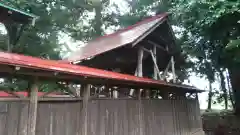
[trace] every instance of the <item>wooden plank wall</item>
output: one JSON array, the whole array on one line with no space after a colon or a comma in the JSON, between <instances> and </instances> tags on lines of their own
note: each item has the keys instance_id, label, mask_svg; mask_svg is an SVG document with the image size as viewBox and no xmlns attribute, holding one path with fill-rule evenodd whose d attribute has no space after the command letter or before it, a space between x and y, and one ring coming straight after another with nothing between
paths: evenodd
<instances>
[{"instance_id":1,"label":"wooden plank wall","mask_svg":"<svg viewBox=\"0 0 240 135\"><path fill-rule=\"evenodd\" d=\"M89 101L88 112L88 118L87 135L139 135L141 130L143 135L203 135L199 107L197 101L191 100L143 100L140 102L137 100L124 100L119 99L115 100L93 100ZM37 124L36 131L36 135L81 135L81 120L80 113L81 115L82 101L76 102L40 102L38 106ZM27 102L0 102L0 134L9 135L26 135L27 129L28 106ZM141 103L142 108L138 109ZM141 129L139 125L143 125Z\"/></svg>"}]
</instances>

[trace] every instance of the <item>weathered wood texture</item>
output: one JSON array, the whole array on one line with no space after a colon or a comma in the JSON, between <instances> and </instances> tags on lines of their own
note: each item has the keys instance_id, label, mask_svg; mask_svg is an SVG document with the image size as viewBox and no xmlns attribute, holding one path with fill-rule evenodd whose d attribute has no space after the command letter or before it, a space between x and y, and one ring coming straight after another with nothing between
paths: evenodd
<instances>
[{"instance_id":1,"label":"weathered wood texture","mask_svg":"<svg viewBox=\"0 0 240 135\"><path fill-rule=\"evenodd\" d=\"M36 129L37 113L38 97L38 83L37 78L35 78L31 87L30 94L29 106L28 117L28 135L36 135Z\"/></svg>"},{"instance_id":2,"label":"weathered wood texture","mask_svg":"<svg viewBox=\"0 0 240 135\"><path fill-rule=\"evenodd\" d=\"M202 128L201 118L198 103L193 100L142 100L140 103L139 100L121 100L93 100L89 101L87 120L87 135L140 135L138 134L147 135L203 135ZM82 101L74 102L67 101L69 102L40 102L38 105L38 110L36 131L36 135L75 135L80 134L79 129L81 122L81 115ZM27 121L28 102L0 102L0 134L9 135L26 135ZM143 123L140 126L141 118Z\"/></svg>"}]
</instances>

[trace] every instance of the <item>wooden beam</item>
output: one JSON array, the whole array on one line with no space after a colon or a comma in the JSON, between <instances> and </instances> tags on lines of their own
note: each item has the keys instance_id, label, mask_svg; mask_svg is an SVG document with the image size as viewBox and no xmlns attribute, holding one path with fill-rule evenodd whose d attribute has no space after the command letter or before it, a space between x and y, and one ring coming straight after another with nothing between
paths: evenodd
<instances>
[{"instance_id":1,"label":"wooden beam","mask_svg":"<svg viewBox=\"0 0 240 135\"><path fill-rule=\"evenodd\" d=\"M152 41L148 40L148 43L154 46L155 46L160 49L166 52L168 52L165 48L158 44Z\"/></svg>"},{"instance_id":2,"label":"wooden beam","mask_svg":"<svg viewBox=\"0 0 240 135\"><path fill-rule=\"evenodd\" d=\"M6 90L2 90L5 92L14 96L15 97L20 98L24 98L24 96L22 95L20 95L15 92L10 91Z\"/></svg>"},{"instance_id":3,"label":"wooden beam","mask_svg":"<svg viewBox=\"0 0 240 135\"><path fill-rule=\"evenodd\" d=\"M150 53L150 50L147 49L143 47L141 48L146 52Z\"/></svg>"},{"instance_id":4,"label":"wooden beam","mask_svg":"<svg viewBox=\"0 0 240 135\"><path fill-rule=\"evenodd\" d=\"M144 54L143 49L141 46L138 51L138 57L137 70L137 75L138 77L142 77L143 75L143 56Z\"/></svg>"},{"instance_id":5,"label":"wooden beam","mask_svg":"<svg viewBox=\"0 0 240 135\"><path fill-rule=\"evenodd\" d=\"M7 102L8 101L12 101L10 102L15 101L27 101L30 99L28 98L23 98L9 97L0 97L0 101Z\"/></svg>"},{"instance_id":6,"label":"wooden beam","mask_svg":"<svg viewBox=\"0 0 240 135\"><path fill-rule=\"evenodd\" d=\"M170 60L166 68L165 69L163 74L163 78L161 79L165 80L167 75L167 73L171 64L171 60Z\"/></svg>"},{"instance_id":7,"label":"wooden beam","mask_svg":"<svg viewBox=\"0 0 240 135\"><path fill-rule=\"evenodd\" d=\"M43 100L43 102L46 101L61 101L59 102L64 101L79 101L84 100L82 98L78 97L79 98L65 97L48 97L44 98L40 98L37 100L42 102Z\"/></svg>"},{"instance_id":8,"label":"wooden beam","mask_svg":"<svg viewBox=\"0 0 240 135\"><path fill-rule=\"evenodd\" d=\"M160 73L160 71L158 67L156 59L152 51L150 50L151 55L154 65L155 68L157 72L160 79L162 79L162 77Z\"/></svg>"},{"instance_id":9,"label":"wooden beam","mask_svg":"<svg viewBox=\"0 0 240 135\"><path fill-rule=\"evenodd\" d=\"M146 99L150 99L150 90L149 89L145 89L145 97Z\"/></svg>"},{"instance_id":10,"label":"wooden beam","mask_svg":"<svg viewBox=\"0 0 240 135\"><path fill-rule=\"evenodd\" d=\"M175 66L174 57L172 55L171 59L172 69L173 79L173 83L176 83L176 77L175 70Z\"/></svg>"},{"instance_id":11,"label":"wooden beam","mask_svg":"<svg viewBox=\"0 0 240 135\"><path fill-rule=\"evenodd\" d=\"M50 94L54 92L54 89L53 91L49 91L44 93L43 95L39 96L39 98L41 98L45 97Z\"/></svg>"},{"instance_id":12,"label":"wooden beam","mask_svg":"<svg viewBox=\"0 0 240 135\"><path fill-rule=\"evenodd\" d=\"M38 79L36 76L31 83L33 84L30 84L31 88L30 89L30 95L29 99L30 97L29 105L28 120L28 125L26 126L28 126L27 130L28 128L28 134L26 135L36 135L36 126L37 114L38 98Z\"/></svg>"},{"instance_id":13,"label":"wooden beam","mask_svg":"<svg viewBox=\"0 0 240 135\"><path fill-rule=\"evenodd\" d=\"M130 89L130 94L129 92L130 97L134 97L133 96L135 90L134 89ZM135 70L134 76L137 76L138 74L138 66Z\"/></svg>"},{"instance_id":14,"label":"wooden beam","mask_svg":"<svg viewBox=\"0 0 240 135\"><path fill-rule=\"evenodd\" d=\"M119 93L115 88L113 91L113 98L118 98L119 94Z\"/></svg>"},{"instance_id":15,"label":"wooden beam","mask_svg":"<svg viewBox=\"0 0 240 135\"><path fill-rule=\"evenodd\" d=\"M156 60L156 64L157 66L157 49L155 44L153 47L153 53L155 61L154 59L155 62ZM153 78L156 80L158 80L158 75L159 71L158 73L159 69L158 70L156 66L153 66L154 68L154 74Z\"/></svg>"},{"instance_id":16,"label":"wooden beam","mask_svg":"<svg viewBox=\"0 0 240 135\"><path fill-rule=\"evenodd\" d=\"M88 127L88 104L90 96L90 91L91 87L90 84L84 84L83 87L83 95L82 110L82 116L81 114L82 118L82 120L81 127L83 128L79 128L82 130L82 135L87 135Z\"/></svg>"},{"instance_id":17,"label":"wooden beam","mask_svg":"<svg viewBox=\"0 0 240 135\"><path fill-rule=\"evenodd\" d=\"M47 101L60 101L58 102L65 101L63 102L68 101L79 101L83 100L82 98L78 98L66 97L47 97L45 98L38 98L38 101L42 102ZM5 101L7 102L10 101L30 101L30 98L0 98L0 101L6 102ZM97 98L91 98L94 99L99 99Z\"/></svg>"},{"instance_id":18,"label":"wooden beam","mask_svg":"<svg viewBox=\"0 0 240 135\"><path fill-rule=\"evenodd\" d=\"M138 59L137 72L138 70L137 75L138 77L142 77L143 75L143 64L142 66L143 62L143 52L144 54L143 49L143 47L140 47L138 51ZM140 123L139 131L140 131L139 135L142 135L143 134L142 130L143 126L142 113L142 102L141 95L142 89L138 89L137 92L138 95L137 95L139 102L139 116L138 114L140 122L139 125Z\"/></svg>"}]
</instances>

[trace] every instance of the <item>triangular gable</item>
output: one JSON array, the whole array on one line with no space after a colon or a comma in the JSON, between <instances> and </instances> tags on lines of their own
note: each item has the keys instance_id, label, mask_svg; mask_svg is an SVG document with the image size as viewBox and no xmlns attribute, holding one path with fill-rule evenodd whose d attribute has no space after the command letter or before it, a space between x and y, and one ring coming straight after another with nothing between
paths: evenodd
<instances>
[{"instance_id":1,"label":"triangular gable","mask_svg":"<svg viewBox=\"0 0 240 135\"><path fill-rule=\"evenodd\" d=\"M134 25L121 30L109 35L108 35L98 38L95 40L89 42L83 47L82 47L77 51L71 54L67 59L70 62L74 62L89 58L114 49L119 47L133 43L144 36L144 34L145 34L157 25L158 25L166 19L167 15L168 14L164 13L144 20Z\"/></svg>"}]
</instances>

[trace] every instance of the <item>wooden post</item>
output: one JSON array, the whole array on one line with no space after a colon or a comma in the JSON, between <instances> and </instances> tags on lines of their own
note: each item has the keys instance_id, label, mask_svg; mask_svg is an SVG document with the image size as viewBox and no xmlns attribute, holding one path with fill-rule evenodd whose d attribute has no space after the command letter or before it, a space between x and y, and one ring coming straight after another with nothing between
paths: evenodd
<instances>
[{"instance_id":1,"label":"wooden post","mask_svg":"<svg viewBox=\"0 0 240 135\"><path fill-rule=\"evenodd\" d=\"M88 101L90 97L90 84L87 84L83 85L83 100L82 105L83 103L82 108L82 115L81 113L82 119L81 119L82 121L82 126L81 124L82 129L81 127L82 131L82 135L87 135L88 127Z\"/></svg>"},{"instance_id":2,"label":"wooden post","mask_svg":"<svg viewBox=\"0 0 240 135\"><path fill-rule=\"evenodd\" d=\"M130 94L129 92L130 97L132 97L134 93L135 90L134 89L130 89ZM139 75L138 74L138 68L136 68L134 75L135 76Z\"/></svg>"},{"instance_id":3,"label":"wooden post","mask_svg":"<svg viewBox=\"0 0 240 135\"><path fill-rule=\"evenodd\" d=\"M138 77L142 77L143 75L143 49L140 47L138 51L138 57L137 70L137 75Z\"/></svg>"},{"instance_id":4,"label":"wooden post","mask_svg":"<svg viewBox=\"0 0 240 135\"><path fill-rule=\"evenodd\" d=\"M143 55L144 51L142 47L141 47L139 48L138 49L138 54L137 67L135 71L135 74L133 75L140 77L144 76L143 75ZM131 89L129 95L132 96L133 96L133 94L135 90L133 89Z\"/></svg>"},{"instance_id":5,"label":"wooden post","mask_svg":"<svg viewBox=\"0 0 240 135\"><path fill-rule=\"evenodd\" d=\"M30 96L29 94L30 98L29 106L28 119L28 123L27 127L29 128L27 128L28 134L26 135L35 135L36 133L36 128L37 114L38 98L38 79L37 77L30 83L33 83L29 85L31 86L30 89Z\"/></svg>"},{"instance_id":6,"label":"wooden post","mask_svg":"<svg viewBox=\"0 0 240 135\"><path fill-rule=\"evenodd\" d=\"M145 89L145 98L150 99L150 90L149 89Z\"/></svg>"},{"instance_id":7,"label":"wooden post","mask_svg":"<svg viewBox=\"0 0 240 135\"><path fill-rule=\"evenodd\" d=\"M143 62L143 52L144 54L142 47L140 47L138 51L138 59L137 72L138 70L137 75L138 77L142 77L143 75L143 64L142 66ZM143 125L142 114L142 107L141 94L142 90L140 88L138 91L139 108L139 119L140 123L138 124L140 124L139 131L139 135L142 135L143 134L142 129Z\"/></svg>"},{"instance_id":8,"label":"wooden post","mask_svg":"<svg viewBox=\"0 0 240 135\"><path fill-rule=\"evenodd\" d=\"M155 68L157 72L160 79L162 79L159 68L158 67L156 59L151 49L150 52L154 65Z\"/></svg>"},{"instance_id":9,"label":"wooden post","mask_svg":"<svg viewBox=\"0 0 240 135\"><path fill-rule=\"evenodd\" d=\"M119 94L117 89L113 89L113 98L115 98L115 99L119 97Z\"/></svg>"},{"instance_id":10,"label":"wooden post","mask_svg":"<svg viewBox=\"0 0 240 135\"><path fill-rule=\"evenodd\" d=\"M171 60L170 60L163 74L163 78L161 79L165 80L170 66L171 64Z\"/></svg>"},{"instance_id":11,"label":"wooden post","mask_svg":"<svg viewBox=\"0 0 240 135\"><path fill-rule=\"evenodd\" d=\"M171 57L172 69L173 79L173 83L176 83L176 79L175 70L175 66L174 57L173 56Z\"/></svg>"},{"instance_id":12,"label":"wooden post","mask_svg":"<svg viewBox=\"0 0 240 135\"><path fill-rule=\"evenodd\" d=\"M157 48L155 44L153 47L153 51L154 59L156 60L154 60L156 63L157 65ZM154 69L154 74L153 78L156 80L158 80L158 71L157 67L153 65Z\"/></svg>"},{"instance_id":13,"label":"wooden post","mask_svg":"<svg viewBox=\"0 0 240 135\"><path fill-rule=\"evenodd\" d=\"M139 109L139 113L138 111L139 115L138 114L139 118L139 135L143 135L143 117L142 112L143 114L142 110L143 112L142 105L142 98L141 97L142 89L138 89L138 99L139 107L138 105Z\"/></svg>"}]
</instances>

